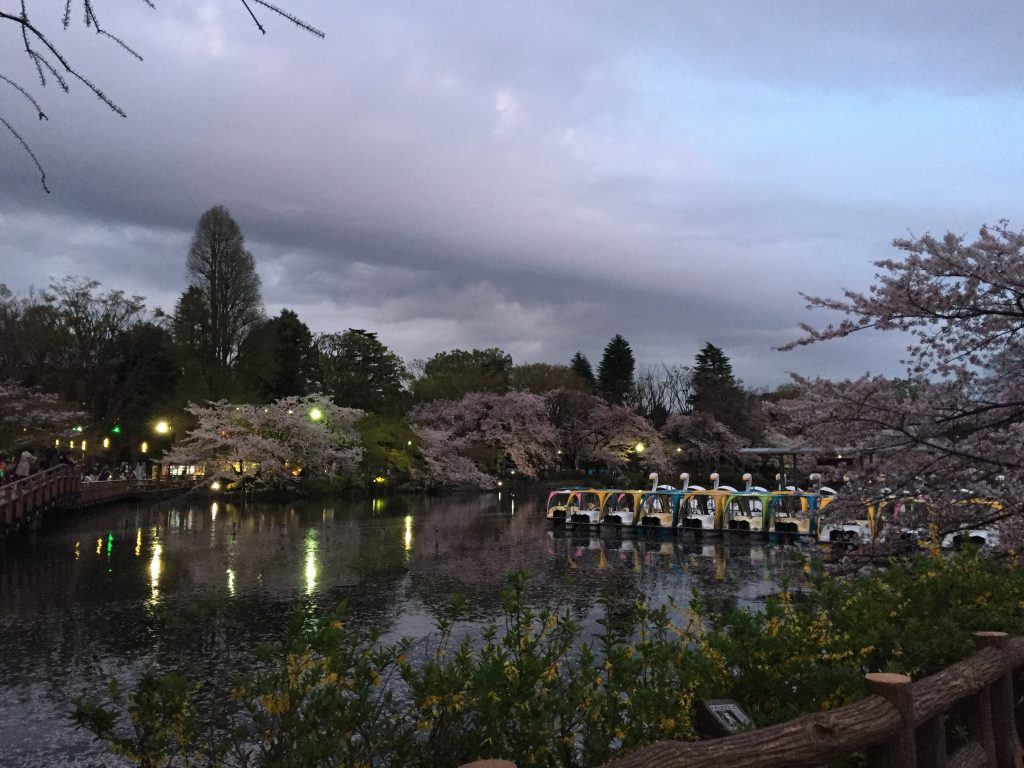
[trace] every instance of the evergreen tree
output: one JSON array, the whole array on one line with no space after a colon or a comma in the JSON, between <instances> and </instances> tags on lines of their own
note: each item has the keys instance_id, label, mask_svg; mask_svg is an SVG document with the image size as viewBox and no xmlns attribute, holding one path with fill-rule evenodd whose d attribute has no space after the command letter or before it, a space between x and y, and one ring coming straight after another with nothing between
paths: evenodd
<instances>
[{"instance_id":1,"label":"evergreen tree","mask_svg":"<svg viewBox=\"0 0 1024 768\"><path fill-rule=\"evenodd\" d=\"M467 394L475 392L505 393L509 390L513 362L511 356L496 347L483 350L474 349L470 351L457 349L439 353L427 360L423 367L423 377L414 383L414 393L418 401L439 400L458 400Z\"/></svg>"},{"instance_id":2,"label":"evergreen tree","mask_svg":"<svg viewBox=\"0 0 1024 768\"><path fill-rule=\"evenodd\" d=\"M707 341L695 358L692 374L692 390L689 399L689 406L693 409L702 396L702 391L709 388L722 389L729 389L738 388L738 383L734 377L732 370L731 362L722 349Z\"/></svg>"},{"instance_id":3,"label":"evergreen tree","mask_svg":"<svg viewBox=\"0 0 1024 768\"><path fill-rule=\"evenodd\" d=\"M578 350L573 356L570 362L570 369L577 375L588 385L591 390L596 389L596 379L590 361Z\"/></svg>"},{"instance_id":4,"label":"evergreen tree","mask_svg":"<svg viewBox=\"0 0 1024 768\"><path fill-rule=\"evenodd\" d=\"M635 362L629 343L620 335L616 334L606 346L598 368L597 381L599 394L610 403L620 405L624 403L633 386L633 381Z\"/></svg>"},{"instance_id":5,"label":"evergreen tree","mask_svg":"<svg viewBox=\"0 0 1024 768\"><path fill-rule=\"evenodd\" d=\"M747 442L758 442L763 436L766 426L766 419L760 399L747 393L743 388L741 381L735 378L730 361L723 350L708 342L695 357L691 383L692 387L688 403L693 412L708 414Z\"/></svg>"},{"instance_id":6,"label":"evergreen tree","mask_svg":"<svg viewBox=\"0 0 1024 768\"><path fill-rule=\"evenodd\" d=\"M284 308L277 317L261 322L251 330L239 349L235 392L242 400L249 401L254 399L268 404L284 397L309 394L311 381L315 376L311 332L294 311Z\"/></svg>"},{"instance_id":7,"label":"evergreen tree","mask_svg":"<svg viewBox=\"0 0 1024 768\"><path fill-rule=\"evenodd\" d=\"M330 394L336 405L360 409L375 414L394 414L402 411L408 398L404 383L409 376L401 359L379 340L376 333L360 329L350 329L342 334L327 334L318 338L316 346L320 381L324 391Z\"/></svg>"}]
</instances>

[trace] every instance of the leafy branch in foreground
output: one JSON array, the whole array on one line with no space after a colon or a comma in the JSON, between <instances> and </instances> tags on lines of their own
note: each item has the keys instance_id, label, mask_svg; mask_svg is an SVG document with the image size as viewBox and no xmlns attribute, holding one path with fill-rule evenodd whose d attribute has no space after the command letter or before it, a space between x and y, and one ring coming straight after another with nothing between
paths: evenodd
<instances>
[{"instance_id":1,"label":"leafy branch in foreground","mask_svg":"<svg viewBox=\"0 0 1024 768\"><path fill-rule=\"evenodd\" d=\"M99 100L121 117L127 117L126 112L67 58L50 36L29 14L25 0L20 0L20 12L0 11L0 27L12 27L20 38L25 56L30 60L36 72L40 87L45 88L51 78L64 93L70 92L70 80L76 80L86 87ZM131 56L142 62L143 57L122 39L100 23L93 0L81 0L82 23L97 34L110 40ZM250 3L264 8L315 36L323 38L325 33L287 10L264 0L241 0L259 30L266 35L266 30L251 8ZM4 115L0 113L0 123L14 138L28 155L40 174L40 182L44 190L49 193L45 170L25 138ZM18 92L35 110L37 118L44 121L50 119L26 87L0 72L0 80ZM71 26L72 0L66 0L61 22L65 31ZM141 0L154 10L157 6L151 0Z\"/></svg>"},{"instance_id":2,"label":"leafy branch in foreground","mask_svg":"<svg viewBox=\"0 0 1024 768\"><path fill-rule=\"evenodd\" d=\"M1024 631L1024 571L1017 564L965 553L951 559L926 556L850 582L824 578L804 592L785 588L758 611L735 610L716 617L696 598L687 610L602 599L604 615L594 636L585 640L582 625L567 612L527 604L525 573L513 574L502 596L503 614L498 621L456 643L453 629L464 615L460 599L439 615L437 634L423 642L380 643L378 636L351 627L342 609L319 622L298 617L286 642L265 650L255 670L240 677L228 702L208 696L177 671L148 670L126 699L115 684L101 701L87 695L76 701L72 720L145 768L201 765L216 768L364 766L457 766L482 758L504 758L521 765L580 767L598 765L656 740L695 740L694 703L698 697L734 697L762 726L845 704L864 696L863 674L881 669L924 677L971 653L974 630Z\"/></svg>"}]
</instances>

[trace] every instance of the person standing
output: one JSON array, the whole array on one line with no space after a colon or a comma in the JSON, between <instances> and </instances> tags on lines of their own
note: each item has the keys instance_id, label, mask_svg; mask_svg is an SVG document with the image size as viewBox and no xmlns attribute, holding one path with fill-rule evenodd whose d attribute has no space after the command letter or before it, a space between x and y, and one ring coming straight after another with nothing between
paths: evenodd
<instances>
[{"instance_id":1,"label":"person standing","mask_svg":"<svg viewBox=\"0 0 1024 768\"><path fill-rule=\"evenodd\" d=\"M21 453L19 462L14 472L15 478L23 478L29 476L32 470L32 466L36 458L27 447Z\"/></svg>"}]
</instances>

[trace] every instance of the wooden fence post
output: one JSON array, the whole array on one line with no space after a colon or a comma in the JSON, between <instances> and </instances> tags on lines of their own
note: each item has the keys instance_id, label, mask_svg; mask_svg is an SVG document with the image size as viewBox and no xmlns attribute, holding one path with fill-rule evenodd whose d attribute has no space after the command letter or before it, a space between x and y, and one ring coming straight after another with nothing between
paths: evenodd
<instances>
[{"instance_id":1,"label":"wooden fence post","mask_svg":"<svg viewBox=\"0 0 1024 768\"><path fill-rule=\"evenodd\" d=\"M946 715L939 714L922 724L917 730L918 742L918 762L919 768L946 768L948 761L947 746L945 730L946 726Z\"/></svg>"},{"instance_id":2,"label":"wooden fence post","mask_svg":"<svg viewBox=\"0 0 1024 768\"><path fill-rule=\"evenodd\" d=\"M975 632L975 643L978 650L989 647L997 648L1004 657L1004 674L989 687L992 735L997 768L1020 768L1024 763L1024 754L1016 726L1014 711L1013 676L1012 664L1008 656L1009 636L1003 632Z\"/></svg>"},{"instance_id":3,"label":"wooden fence post","mask_svg":"<svg viewBox=\"0 0 1024 768\"><path fill-rule=\"evenodd\" d=\"M901 719L901 725L896 739L887 746L886 753L889 768L916 768L917 763L914 713L913 706L912 681L908 676L891 673L868 673L865 678L869 691L886 699L897 709Z\"/></svg>"}]
</instances>

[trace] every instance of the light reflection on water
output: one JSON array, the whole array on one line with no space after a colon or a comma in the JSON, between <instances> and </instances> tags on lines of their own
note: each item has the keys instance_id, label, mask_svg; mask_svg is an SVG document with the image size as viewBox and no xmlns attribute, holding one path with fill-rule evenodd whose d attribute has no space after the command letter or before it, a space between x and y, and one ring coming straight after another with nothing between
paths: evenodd
<instances>
[{"instance_id":1,"label":"light reflection on water","mask_svg":"<svg viewBox=\"0 0 1024 768\"><path fill-rule=\"evenodd\" d=\"M351 502L235 505L228 502L177 504L148 508L130 506L71 515L38 534L0 543L0 765L16 768L41 765L111 765L110 757L85 734L69 729L65 715L69 699L87 689L95 690L114 674L132 678L146 662L206 664L210 674L235 675L251 657L256 643L278 639L296 609L321 615L346 600L351 624L380 632L385 640L429 635L439 612L456 592L466 595L469 614L458 632L478 631L481 622L496 621L508 572L522 568L530 575L525 594L533 606L554 603L572 612L584 627L597 631L602 594L629 601L642 597L655 604L674 599L684 611L695 587L722 609L732 605L757 606L784 576L797 580L803 575L791 550L742 542L683 542L551 532L543 518L543 493L504 492L465 498L380 498ZM95 554L80 544L96 540Z\"/></svg>"}]
</instances>

